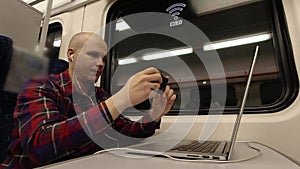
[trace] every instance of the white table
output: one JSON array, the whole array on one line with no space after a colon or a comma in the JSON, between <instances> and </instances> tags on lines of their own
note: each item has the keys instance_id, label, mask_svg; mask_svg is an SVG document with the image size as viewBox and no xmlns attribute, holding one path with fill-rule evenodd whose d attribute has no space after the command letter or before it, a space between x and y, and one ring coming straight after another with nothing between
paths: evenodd
<instances>
[{"instance_id":1,"label":"white table","mask_svg":"<svg viewBox=\"0 0 300 169\"><path fill-rule=\"evenodd\" d=\"M57 169L85 169L83 168L93 169L156 169L160 168L165 169L300 169L300 165L283 155L277 151L271 148L259 143L254 143L250 142L249 145L259 149L262 154L252 159L244 161L238 162L225 163L201 162L198 161L194 162L176 161L168 158L158 157L147 157L131 158L118 155L112 152L104 152L106 153L92 155L55 164L44 167L42 168ZM246 157L245 155L245 151L248 147L248 143L244 142L240 143L237 143L232 156L232 160L240 160Z\"/></svg>"}]
</instances>

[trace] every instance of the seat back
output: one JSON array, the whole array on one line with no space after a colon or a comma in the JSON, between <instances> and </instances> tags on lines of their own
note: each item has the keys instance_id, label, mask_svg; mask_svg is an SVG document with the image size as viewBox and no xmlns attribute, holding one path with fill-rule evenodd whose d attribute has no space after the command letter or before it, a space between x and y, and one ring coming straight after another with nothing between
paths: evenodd
<instances>
[{"instance_id":1,"label":"seat back","mask_svg":"<svg viewBox=\"0 0 300 169\"><path fill-rule=\"evenodd\" d=\"M13 46L13 42L10 38L0 35L0 144L0 163L3 161L6 156L7 152L7 148L11 140L13 125L13 114L14 108L16 104L17 94L15 93L8 92L4 91L4 86L6 81L10 63L12 58L13 49L12 44Z\"/></svg>"},{"instance_id":2,"label":"seat back","mask_svg":"<svg viewBox=\"0 0 300 169\"><path fill-rule=\"evenodd\" d=\"M50 59L49 66L49 68L48 73L50 74L55 73L53 74L58 74L64 71L68 68L68 62L64 60L58 59Z\"/></svg>"},{"instance_id":3,"label":"seat back","mask_svg":"<svg viewBox=\"0 0 300 169\"><path fill-rule=\"evenodd\" d=\"M7 149L10 143L12 137L13 123L13 117L14 107L16 106L17 94L13 93L5 92L1 91L0 94L0 144L0 163L4 160L7 154Z\"/></svg>"},{"instance_id":4,"label":"seat back","mask_svg":"<svg viewBox=\"0 0 300 169\"><path fill-rule=\"evenodd\" d=\"M2 91L4 87L6 80L7 74L9 69L9 65L12 58L13 46L12 48L13 41L8 37L0 35L0 90Z\"/></svg>"}]
</instances>

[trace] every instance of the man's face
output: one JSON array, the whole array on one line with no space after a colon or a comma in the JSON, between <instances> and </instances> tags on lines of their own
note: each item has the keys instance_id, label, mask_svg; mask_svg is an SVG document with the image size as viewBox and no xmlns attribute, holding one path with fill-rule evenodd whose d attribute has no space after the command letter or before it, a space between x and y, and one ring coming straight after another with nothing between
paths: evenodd
<instances>
[{"instance_id":1,"label":"man's face","mask_svg":"<svg viewBox=\"0 0 300 169\"><path fill-rule=\"evenodd\" d=\"M98 79L103 72L107 58L106 54L107 50L106 46L102 40L97 37L91 37L90 39L86 41L81 50L77 50L75 53L77 56L75 66L75 71L77 79L82 83L89 83L94 84Z\"/></svg>"}]
</instances>

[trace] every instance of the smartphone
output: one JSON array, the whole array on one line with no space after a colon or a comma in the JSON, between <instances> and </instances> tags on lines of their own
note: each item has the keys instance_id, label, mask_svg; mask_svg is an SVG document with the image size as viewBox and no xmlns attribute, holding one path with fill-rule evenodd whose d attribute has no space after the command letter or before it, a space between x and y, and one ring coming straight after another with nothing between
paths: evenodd
<instances>
[{"instance_id":1,"label":"smartphone","mask_svg":"<svg viewBox=\"0 0 300 169\"><path fill-rule=\"evenodd\" d=\"M151 104L149 99L146 100L134 106L135 109L142 110L149 110L151 108ZM162 84L161 82L160 87L158 91L159 92L164 92L168 82L168 78L164 77L166 76L161 75L162 79Z\"/></svg>"}]
</instances>

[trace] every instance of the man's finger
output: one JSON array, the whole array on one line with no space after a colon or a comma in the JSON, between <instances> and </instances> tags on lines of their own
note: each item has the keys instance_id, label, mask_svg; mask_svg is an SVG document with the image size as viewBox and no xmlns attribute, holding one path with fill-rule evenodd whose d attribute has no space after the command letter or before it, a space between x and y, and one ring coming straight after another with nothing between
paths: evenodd
<instances>
[{"instance_id":1,"label":"man's finger","mask_svg":"<svg viewBox=\"0 0 300 169\"><path fill-rule=\"evenodd\" d=\"M143 71L145 73L143 74L149 75L150 74L159 73L159 70L153 67L150 67L148 68Z\"/></svg>"}]
</instances>

